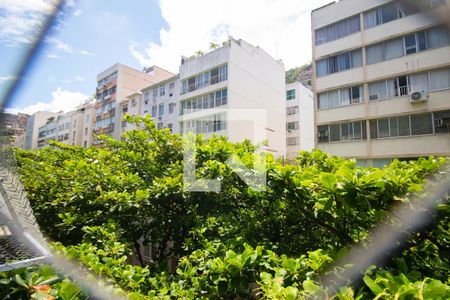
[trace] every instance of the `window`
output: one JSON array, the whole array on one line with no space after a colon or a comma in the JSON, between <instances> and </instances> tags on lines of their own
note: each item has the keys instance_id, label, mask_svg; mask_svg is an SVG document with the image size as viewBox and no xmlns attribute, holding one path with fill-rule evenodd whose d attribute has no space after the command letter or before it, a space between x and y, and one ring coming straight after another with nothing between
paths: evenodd
<instances>
[{"instance_id":1,"label":"window","mask_svg":"<svg viewBox=\"0 0 450 300\"><path fill-rule=\"evenodd\" d=\"M318 109L324 109L342 106L358 103L363 103L362 94L362 86L353 86L355 87L346 88L318 94Z\"/></svg>"},{"instance_id":2,"label":"window","mask_svg":"<svg viewBox=\"0 0 450 300\"><path fill-rule=\"evenodd\" d=\"M180 115L187 114L197 111L202 110L209 109L217 107L226 105L228 96L227 93L227 89L222 89L211 93L202 95L189 99L183 101L180 105Z\"/></svg>"},{"instance_id":3,"label":"window","mask_svg":"<svg viewBox=\"0 0 450 300\"><path fill-rule=\"evenodd\" d=\"M173 95L175 84L174 82L173 82L169 84L169 97L172 97Z\"/></svg>"},{"instance_id":4,"label":"window","mask_svg":"<svg viewBox=\"0 0 450 300\"><path fill-rule=\"evenodd\" d=\"M288 90L286 93L286 99L288 100L292 100L296 98L296 93L295 89L290 89L292 90Z\"/></svg>"},{"instance_id":5,"label":"window","mask_svg":"<svg viewBox=\"0 0 450 300\"><path fill-rule=\"evenodd\" d=\"M162 130L164 127L162 122L160 122L157 124L157 128L158 130Z\"/></svg>"},{"instance_id":6,"label":"window","mask_svg":"<svg viewBox=\"0 0 450 300\"><path fill-rule=\"evenodd\" d=\"M386 80L369 84L369 101L389 99L395 97L408 95L410 92L410 85L409 81L410 81L409 77L405 76L401 76L394 79Z\"/></svg>"},{"instance_id":7,"label":"window","mask_svg":"<svg viewBox=\"0 0 450 300\"><path fill-rule=\"evenodd\" d=\"M169 123L168 122L167 127L170 131L171 132L173 132L173 124L171 123Z\"/></svg>"},{"instance_id":8,"label":"window","mask_svg":"<svg viewBox=\"0 0 450 300\"><path fill-rule=\"evenodd\" d=\"M123 105L122 109L122 113L124 113L124 114L128 112L128 105L126 104L127 105Z\"/></svg>"},{"instance_id":9,"label":"window","mask_svg":"<svg viewBox=\"0 0 450 300\"><path fill-rule=\"evenodd\" d=\"M297 137L289 137L291 138L287 138L287 146L294 146L299 144L299 138Z\"/></svg>"},{"instance_id":10,"label":"window","mask_svg":"<svg viewBox=\"0 0 450 300\"><path fill-rule=\"evenodd\" d=\"M88 128L85 128L85 132L84 135L87 136L88 134Z\"/></svg>"},{"instance_id":11,"label":"window","mask_svg":"<svg viewBox=\"0 0 450 300\"><path fill-rule=\"evenodd\" d=\"M159 96L164 96L165 94L165 86L161 86L160 88L159 86Z\"/></svg>"},{"instance_id":12,"label":"window","mask_svg":"<svg viewBox=\"0 0 450 300\"><path fill-rule=\"evenodd\" d=\"M87 148L87 141L85 140L83 144L84 148Z\"/></svg>"},{"instance_id":13,"label":"window","mask_svg":"<svg viewBox=\"0 0 450 300\"><path fill-rule=\"evenodd\" d=\"M132 99L131 100L131 107L135 107L136 105L136 99L134 98Z\"/></svg>"},{"instance_id":14,"label":"window","mask_svg":"<svg viewBox=\"0 0 450 300\"><path fill-rule=\"evenodd\" d=\"M188 92L194 91L204 87L218 83L227 80L227 64L221 66L187 79L182 81L181 93L184 94Z\"/></svg>"},{"instance_id":15,"label":"window","mask_svg":"<svg viewBox=\"0 0 450 300\"><path fill-rule=\"evenodd\" d=\"M151 115L154 119L156 117L157 113L157 105L153 105L152 108Z\"/></svg>"},{"instance_id":16,"label":"window","mask_svg":"<svg viewBox=\"0 0 450 300\"><path fill-rule=\"evenodd\" d=\"M285 110L287 110L287 115L296 115L298 112L299 107L297 106L292 106L294 107L289 107Z\"/></svg>"},{"instance_id":17,"label":"window","mask_svg":"<svg viewBox=\"0 0 450 300\"><path fill-rule=\"evenodd\" d=\"M433 129L432 116L430 113L427 113L423 114L411 115L411 134L414 135L432 134L433 133Z\"/></svg>"},{"instance_id":18,"label":"window","mask_svg":"<svg viewBox=\"0 0 450 300\"><path fill-rule=\"evenodd\" d=\"M362 53L360 48L356 50L347 52L327 58L316 61L317 76L319 77L327 75L362 66Z\"/></svg>"},{"instance_id":19,"label":"window","mask_svg":"<svg viewBox=\"0 0 450 300\"><path fill-rule=\"evenodd\" d=\"M161 117L163 114L164 116L164 104L162 103L159 104L158 112L158 116Z\"/></svg>"},{"instance_id":20,"label":"window","mask_svg":"<svg viewBox=\"0 0 450 300\"><path fill-rule=\"evenodd\" d=\"M173 113L176 105L176 103L169 103L169 114Z\"/></svg>"},{"instance_id":21,"label":"window","mask_svg":"<svg viewBox=\"0 0 450 300\"><path fill-rule=\"evenodd\" d=\"M299 127L299 122L297 121L295 122L290 122L286 123L286 130L290 131L291 130L297 130Z\"/></svg>"},{"instance_id":22,"label":"window","mask_svg":"<svg viewBox=\"0 0 450 300\"><path fill-rule=\"evenodd\" d=\"M433 126L432 117L431 113L426 113L424 114L417 114L409 116L403 116L379 119L370 121L370 129L371 139L385 138L394 137L429 134L433 134Z\"/></svg>"},{"instance_id":23,"label":"window","mask_svg":"<svg viewBox=\"0 0 450 300\"><path fill-rule=\"evenodd\" d=\"M86 115L85 118L85 123L89 123L89 115Z\"/></svg>"},{"instance_id":24,"label":"window","mask_svg":"<svg viewBox=\"0 0 450 300\"><path fill-rule=\"evenodd\" d=\"M349 122L345 123L337 124L324 125L318 126L318 142L321 143L333 141L343 141L360 140L364 140L367 138L366 133L366 125L365 121L358 121L354 122Z\"/></svg>"},{"instance_id":25,"label":"window","mask_svg":"<svg viewBox=\"0 0 450 300\"><path fill-rule=\"evenodd\" d=\"M153 99L156 99L158 96L158 88L154 88L153 91Z\"/></svg>"},{"instance_id":26,"label":"window","mask_svg":"<svg viewBox=\"0 0 450 300\"><path fill-rule=\"evenodd\" d=\"M450 68L446 69L435 70L430 72L430 89L433 90L439 90L446 89L450 88Z\"/></svg>"},{"instance_id":27,"label":"window","mask_svg":"<svg viewBox=\"0 0 450 300\"><path fill-rule=\"evenodd\" d=\"M221 114L218 114L195 120L191 120L180 122L180 132L185 133L189 132L189 131L193 132L197 134L206 133L210 133L225 130L226 126L225 115Z\"/></svg>"},{"instance_id":28,"label":"window","mask_svg":"<svg viewBox=\"0 0 450 300\"><path fill-rule=\"evenodd\" d=\"M444 26L440 26L412 34L399 38L366 47L366 56L367 64L372 64L400 57L406 55L412 54L429 49L441 47L448 45L450 42L448 27Z\"/></svg>"},{"instance_id":29,"label":"window","mask_svg":"<svg viewBox=\"0 0 450 300\"><path fill-rule=\"evenodd\" d=\"M354 16L349 18L327 26L316 30L315 33L315 46L319 45L336 40L360 31L360 18L358 14Z\"/></svg>"},{"instance_id":30,"label":"window","mask_svg":"<svg viewBox=\"0 0 450 300\"><path fill-rule=\"evenodd\" d=\"M450 133L450 111L448 110L446 111L436 112L433 114L434 124L434 129L435 133Z\"/></svg>"}]
</instances>

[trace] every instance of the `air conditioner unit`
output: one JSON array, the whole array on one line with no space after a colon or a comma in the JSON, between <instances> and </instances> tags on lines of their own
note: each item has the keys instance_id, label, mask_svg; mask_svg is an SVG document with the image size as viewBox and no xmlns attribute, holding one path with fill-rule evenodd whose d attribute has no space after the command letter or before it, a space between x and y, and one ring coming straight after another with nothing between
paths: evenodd
<instances>
[{"instance_id":1,"label":"air conditioner unit","mask_svg":"<svg viewBox=\"0 0 450 300\"><path fill-rule=\"evenodd\" d=\"M412 103L416 103L423 102L428 100L428 96L426 92L427 91L412 91L410 94L410 102Z\"/></svg>"}]
</instances>

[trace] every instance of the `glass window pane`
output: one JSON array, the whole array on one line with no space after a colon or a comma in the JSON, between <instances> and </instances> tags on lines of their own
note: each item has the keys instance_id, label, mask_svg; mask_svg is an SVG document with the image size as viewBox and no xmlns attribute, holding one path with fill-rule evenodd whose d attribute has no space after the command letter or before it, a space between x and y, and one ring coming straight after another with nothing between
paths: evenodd
<instances>
[{"instance_id":1,"label":"glass window pane","mask_svg":"<svg viewBox=\"0 0 450 300\"><path fill-rule=\"evenodd\" d=\"M362 139L362 132L361 123L363 122L354 122L353 125L354 134L354 138L355 140L359 140Z\"/></svg>"},{"instance_id":2,"label":"glass window pane","mask_svg":"<svg viewBox=\"0 0 450 300\"><path fill-rule=\"evenodd\" d=\"M347 89L341 89L340 92L340 105L349 105L350 103L350 97L351 89L349 88L345 88Z\"/></svg>"},{"instance_id":3,"label":"glass window pane","mask_svg":"<svg viewBox=\"0 0 450 300\"><path fill-rule=\"evenodd\" d=\"M384 43L384 59L387 60L396 58L400 57L404 55L403 44L403 39L402 38L389 41Z\"/></svg>"},{"instance_id":4,"label":"glass window pane","mask_svg":"<svg viewBox=\"0 0 450 300\"><path fill-rule=\"evenodd\" d=\"M328 92L328 103L329 107L335 107L339 106L340 102L339 97L339 91L337 90L335 91Z\"/></svg>"},{"instance_id":5,"label":"glass window pane","mask_svg":"<svg viewBox=\"0 0 450 300\"><path fill-rule=\"evenodd\" d=\"M419 51L421 51L427 49L427 45L426 34L425 32L420 32L416 34L417 42L419 47Z\"/></svg>"},{"instance_id":6,"label":"glass window pane","mask_svg":"<svg viewBox=\"0 0 450 300\"><path fill-rule=\"evenodd\" d=\"M436 27L431 29L427 32L428 44L429 48L432 48L441 47L449 44L449 36L448 27L446 26L439 26L441 27Z\"/></svg>"},{"instance_id":7,"label":"glass window pane","mask_svg":"<svg viewBox=\"0 0 450 300\"><path fill-rule=\"evenodd\" d=\"M420 74L417 74L410 76L410 79L411 91L425 91L429 90L428 73L424 73Z\"/></svg>"},{"instance_id":8,"label":"glass window pane","mask_svg":"<svg viewBox=\"0 0 450 300\"><path fill-rule=\"evenodd\" d=\"M338 56L338 70L341 71L345 70L350 69L350 53L345 53Z\"/></svg>"},{"instance_id":9,"label":"glass window pane","mask_svg":"<svg viewBox=\"0 0 450 300\"><path fill-rule=\"evenodd\" d=\"M321 109L328 108L328 94L326 93L321 93L323 94L318 94L318 109Z\"/></svg>"},{"instance_id":10,"label":"glass window pane","mask_svg":"<svg viewBox=\"0 0 450 300\"><path fill-rule=\"evenodd\" d=\"M356 86L351 88L351 103L358 103L362 102L360 98L361 92L361 88L360 86Z\"/></svg>"},{"instance_id":11,"label":"glass window pane","mask_svg":"<svg viewBox=\"0 0 450 300\"><path fill-rule=\"evenodd\" d=\"M389 123L387 118L383 118L385 119L379 119L378 122L378 132L379 138L383 138L391 136L389 134Z\"/></svg>"},{"instance_id":12,"label":"glass window pane","mask_svg":"<svg viewBox=\"0 0 450 300\"><path fill-rule=\"evenodd\" d=\"M341 126L342 140L353 140L353 128L352 123L342 123Z\"/></svg>"},{"instance_id":13,"label":"glass window pane","mask_svg":"<svg viewBox=\"0 0 450 300\"><path fill-rule=\"evenodd\" d=\"M417 52L416 45L416 38L415 34L413 34L404 37L405 49L406 54L412 54Z\"/></svg>"},{"instance_id":14,"label":"glass window pane","mask_svg":"<svg viewBox=\"0 0 450 300\"><path fill-rule=\"evenodd\" d=\"M317 61L316 62L316 67L317 75L318 77L327 75L327 60L325 59Z\"/></svg>"},{"instance_id":15,"label":"glass window pane","mask_svg":"<svg viewBox=\"0 0 450 300\"><path fill-rule=\"evenodd\" d=\"M359 49L352 52L352 68L354 68L361 67L362 65L362 51L363 50Z\"/></svg>"},{"instance_id":16,"label":"glass window pane","mask_svg":"<svg viewBox=\"0 0 450 300\"><path fill-rule=\"evenodd\" d=\"M438 90L450 88L450 68L448 69L444 69L432 71L430 73L430 80L431 90Z\"/></svg>"},{"instance_id":17,"label":"glass window pane","mask_svg":"<svg viewBox=\"0 0 450 300\"><path fill-rule=\"evenodd\" d=\"M375 9L364 14L364 26L366 29L377 26L378 25L377 20L377 9Z\"/></svg>"},{"instance_id":18,"label":"glass window pane","mask_svg":"<svg viewBox=\"0 0 450 300\"><path fill-rule=\"evenodd\" d=\"M340 141L340 132L341 126L338 124L334 124L336 125L330 125L330 141Z\"/></svg>"},{"instance_id":19,"label":"glass window pane","mask_svg":"<svg viewBox=\"0 0 450 300\"><path fill-rule=\"evenodd\" d=\"M401 116L403 117L398 117L398 128L399 136L407 136L411 135L410 128L410 121L409 116Z\"/></svg>"},{"instance_id":20,"label":"glass window pane","mask_svg":"<svg viewBox=\"0 0 450 300\"><path fill-rule=\"evenodd\" d=\"M381 12L382 10L382 19L383 23L386 23L394 20L398 18L398 14L396 5L394 4L390 4L392 5L387 5L383 7L382 6Z\"/></svg>"},{"instance_id":21,"label":"glass window pane","mask_svg":"<svg viewBox=\"0 0 450 300\"><path fill-rule=\"evenodd\" d=\"M432 116L431 113L421 114L411 116L411 131L412 135L432 134L433 132Z\"/></svg>"},{"instance_id":22,"label":"glass window pane","mask_svg":"<svg viewBox=\"0 0 450 300\"><path fill-rule=\"evenodd\" d=\"M378 137L377 120L370 120L370 135L371 139L377 139Z\"/></svg>"},{"instance_id":23,"label":"glass window pane","mask_svg":"<svg viewBox=\"0 0 450 300\"><path fill-rule=\"evenodd\" d=\"M393 137L397 136L399 135L398 126L398 118L394 117L389 119L390 131L390 136Z\"/></svg>"},{"instance_id":24,"label":"glass window pane","mask_svg":"<svg viewBox=\"0 0 450 300\"><path fill-rule=\"evenodd\" d=\"M327 125L321 125L323 126L318 126L318 142L328 142L329 140L329 132L328 134L329 126Z\"/></svg>"},{"instance_id":25,"label":"glass window pane","mask_svg":"<svg viewBox=\"0 0 450 300\"><path fill-rule=\"evenodd\" d=\"M366 48L366 56L367 64L373 64L379 62L383 60L383 44L379 44L367 47Z\"/></svg>"},{"instance_id":26,"label":"glass window pane","mask_svg":"<svg viewBox=\"0 0 450 300\"><path fill-rule=\"evenodd\" d=\"M360 18L359 14L355 16L349 19L348 18L349 34L350 34L361 31L360 30Z\"/></svg>"}]
</instances>

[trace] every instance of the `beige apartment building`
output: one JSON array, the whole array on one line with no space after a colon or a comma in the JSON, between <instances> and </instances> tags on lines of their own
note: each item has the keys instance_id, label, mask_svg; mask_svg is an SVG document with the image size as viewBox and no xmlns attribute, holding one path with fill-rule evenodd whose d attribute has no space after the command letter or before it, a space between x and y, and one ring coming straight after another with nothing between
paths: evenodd
<instances>
[{"instance_id":1,"label":"beige apartment building","mask_svg":"<svg viewBox=\"0 0 450 300\"><path fill-rule=\"evenodd\" d=\"M23 145L23 149L38 149L39 128L46 124L48 118L59 115L57 113L39 111L28 117L25 131L25 135Z\"/></svg>"},{"instance_id":2,"label":"beige apartment building","mask_svg":"<svg viewBox=\"0 0 450 300\"><path fill-rule=\"evenodd\" d=\"M431 155L450 156L450 38L449 31L450 9L449 0L421 0L399 1L377 0L341 0L312 11L312 23L314 74L313 83L316 132L316 147L332 154L356 159L362 164L381 166L396 158L407 159Z\"/></svg>"},{"instance_id":3,"label":"beige apartment building","mask_svg":"<svg viewBox=\"0 0 450 300\"><path fill-rule=\"evenodd\" d=\"M139 71L127 66L120 64L116 64L97 75L96 104L96 110L94 132L96 135L103 134L113 136L114 138L119 139L122 131L120 114L116 113L116 108L130 95L137 92L143 88L155 83L173 76L174 74L156 66L147 68L143 71Z\"/></svg>"}]
</instances>

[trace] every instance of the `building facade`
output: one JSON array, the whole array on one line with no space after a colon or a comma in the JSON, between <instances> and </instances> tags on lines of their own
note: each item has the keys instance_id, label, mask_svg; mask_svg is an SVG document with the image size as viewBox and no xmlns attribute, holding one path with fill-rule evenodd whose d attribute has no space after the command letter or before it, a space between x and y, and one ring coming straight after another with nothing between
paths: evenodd
<instances>
[{"instance_id":1,"label":"building facade","mask_svg":"<svg viewBox=\"0 0 450 300\"><path fill-rule=\"evenodd\" d=\"M190 131L208 136L212 134L226 135L233 142L239 142L248 139L255 143L263 142L255 137L255 132L263 132L268 143L265 150L279 157L286 154L285 104L285 72L283 64L266 53L262 48L254 46L242 40L236 40L231 38L220 47L198 57L188 58L183 58L179 70L180 91L179 102L179 131L183 133ZM263 115L260 122L251 120L250 111L246 116L245 109L260 110Z\"/></svg>"},{"instance_id":2,"label":"building facade","mask_svg":"<svg viewBox=\"0 0 450 300\"><path fill-rule=\"evenodd\" d=\"M103 134L112 136L118 140L122 132L120 114L116 112L116 108L130 95L137 92L143 88L152 84L173 76L174 74L156 66L148 68L143 71L139 71L127 66L120 64L116 64L97 75L96 104L96 110L94 132L96 135Z\"/></svg>"},{"instance_id":3,"label":"building facade","mask_svg":"<svg viewBox=\"0 0 450 300\"><path fill-rule=\"evenodd\" d=\"M398 1L378 0L342 0L312 11L312 25L314 72L313 83L317 148L333 154L356 159L362 164L380 166L390 162L393 158L407 159L431 155L450 155L450 53L449 21L450 17L449 0Z\"/></svg>"},{"instance_id":4,"label":"building facade","mask_svg":"<svg viewBox=\"0 0 450 300\"><path fill-rule=\"evenodd\" d=\"M38 142L39 128L46 124L48 118L58 115L57 113L47 112L40 111L35 113L29 117L28 116L25 132L24 146L23 144L24 149L38 149Z\"/></svg>"},{"instance_id":5,"label":"building facade","mask_svg":"<svg viewBox=\"0 0 450 300\"><path fill-rule=\"evenodd\" d=\"M314 147L314 121L313 117L314 111L312 91L305 87L299 82L295 82L286 85L286 158L289 160L293 160L302 150L311 151Z\"/></svg>"}]
</instances>

